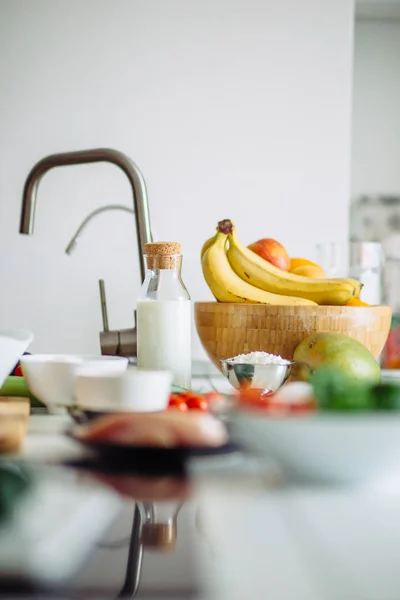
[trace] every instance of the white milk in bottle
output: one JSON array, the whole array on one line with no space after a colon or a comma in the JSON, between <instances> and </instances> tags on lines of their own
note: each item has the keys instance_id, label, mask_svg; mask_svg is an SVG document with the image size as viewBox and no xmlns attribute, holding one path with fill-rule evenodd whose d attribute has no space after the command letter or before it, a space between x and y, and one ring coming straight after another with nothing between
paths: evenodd
<instances>
[{"instance_id":1,"label":"white milk in bottle","mask_svg":"<svg viewBox=\"0 0 400 600\"><path fill-rule=\"evenodd\" d=\"M190 389L191 379L191 326L192 312L190 296L181 278L181 267L182 263L181 244L174 242L157 242L145 244L146 275L137 304L137 349L138 367L156 370L167 370L172 373L174 385Z\"/></svg>"}]
</instances>

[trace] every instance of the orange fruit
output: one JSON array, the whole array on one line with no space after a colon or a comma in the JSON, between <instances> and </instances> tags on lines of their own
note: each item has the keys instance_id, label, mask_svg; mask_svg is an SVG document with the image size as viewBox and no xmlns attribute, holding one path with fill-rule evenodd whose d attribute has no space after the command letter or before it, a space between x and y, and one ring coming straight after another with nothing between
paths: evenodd
<instances>
[{"instance_id":1,"label":"orange fruit","mask_svg":"<svg viewBox=\"0 0 400 600\"><path fill-rule=\"evenodd\" d=\"M352 297L345 305L347 306L351 306L362 307L362 306L366 307L370 306L369 304L364 302L359 298Z\"/></svg>"},{"instance_id":2,"label":"orange fruit","mask_svg":"<svg viewBox=\"0 0 400 600\"><path fill-rule=\"evenodd\" d=\"M315 265L303 265L297 267L290 272L297 275L308 277L315 279L327 277L324 271L321 266Z\"/></svg>"},{"instance_id":3,"label":"orange fruit","mask_svg":"<svg viewBox=\"0 0 400 600\"><path fill-rule=\"evenodd\" d=\"M289 272L292 272L299 267L306 266L320 267L319 266L319 265L315 263L304 258L290 258L290 261Z\"/></svg>"}]
</instances>

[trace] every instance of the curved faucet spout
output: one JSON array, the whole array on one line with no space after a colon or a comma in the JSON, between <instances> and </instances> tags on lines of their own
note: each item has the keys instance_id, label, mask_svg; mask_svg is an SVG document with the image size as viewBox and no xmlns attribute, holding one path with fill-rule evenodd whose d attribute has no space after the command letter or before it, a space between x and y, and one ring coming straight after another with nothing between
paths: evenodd
<instances>
[{"instance_id":1,"label":"curved faucet spout","mask_svg":"<svg viewBox=\"0 0 400 600\"><path fill-rule=\"evenodd\" d=\"M81 223L73 236L70 240L64 252L70 256L75 248L78 239L91 220L98 215L108 211L123 211L131 214L135 214L133 210L123 205L118 205L112 204L110 205L106 205L96 209L89 214Z\"/></svg>"},{"instance_id":2,"label":"curved faucet spout","mask_svg":"<svg viewBox=\"0 0 400 600\"><path fill-rule=\"evenodd\" d=\"M35 212L37 191L41 178L46 172L55 167L76 165L89 163L106 162L116 165L124 172L130 183L132 190L136 227L141 276L143 281L145 273L145 267L143 255L144 244L152 241L150 219L146 187L144 179L138 167L128 156L116 150L107 148L96 149L68 152L50 155L40 160L31 170L25 182L23 194L19 233L31 235L34 229Z\"/></svg>"}]
</instances>

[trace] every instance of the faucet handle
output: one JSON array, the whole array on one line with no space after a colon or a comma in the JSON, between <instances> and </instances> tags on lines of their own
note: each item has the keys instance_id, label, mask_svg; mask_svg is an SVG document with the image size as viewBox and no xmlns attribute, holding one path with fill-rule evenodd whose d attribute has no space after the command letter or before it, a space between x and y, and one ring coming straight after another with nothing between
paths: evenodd
<instances>
[{"instance_id":1,"label":"faucet handle","mask_svg":"<svg viewBox=\"0 0 400 600\"><path fill-rule=\"evenodd\" d=\"M108 332L109 330L108 317L107 306L105 290L105 283L103 279L100 279L99 282L100 297L103 327L103 332Z\"/></svg>"},{"instance_id":2,"label":"faucet handle","mask_svg":"<svg viewBox=\"0 0 400 600\"><path fill-rule=\"evenodd\" d=\"M110 331L109 328L107 307L105 289L105 282L101 279L99 283L102 316L103 326L103 330L100 334L100 343L102 355L106 355L123 356L131 358L136 357L137 350L136 327L129 329Z\"/></svg>"}]
</instances>

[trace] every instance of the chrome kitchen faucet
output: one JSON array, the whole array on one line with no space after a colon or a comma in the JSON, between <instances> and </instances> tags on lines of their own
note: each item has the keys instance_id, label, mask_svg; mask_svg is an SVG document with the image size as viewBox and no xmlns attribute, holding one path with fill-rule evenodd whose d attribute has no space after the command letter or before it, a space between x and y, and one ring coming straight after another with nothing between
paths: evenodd
<instances>
[{"instance_id":1,"label":"chrome kitchen faucet","mask_svg":"<svg viewBox=\"0 0 400 600\"><path fill-rule=\"evenodd\" d=\"M105 148L76 151L55 154L45 157L35 164L28 175L24 185L19 233L31 235L34 229L35 212L37 192L41 178L46 172L55 167L68 166L91 163L106 162L116 165L124 172L130 183L132 190L137 237L141 282L145 275L145 266L143 254L144 244L152 241L149 210L145 181L137 165L123 153L113 149ZM119 331L109 331L108 327L99 335L102 354L113 354L125 356L131 356L135 354L136 338L136 328ZM101 302L105 301L104 295Z\"/></svg>"}]
</instances>

